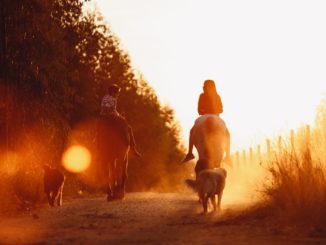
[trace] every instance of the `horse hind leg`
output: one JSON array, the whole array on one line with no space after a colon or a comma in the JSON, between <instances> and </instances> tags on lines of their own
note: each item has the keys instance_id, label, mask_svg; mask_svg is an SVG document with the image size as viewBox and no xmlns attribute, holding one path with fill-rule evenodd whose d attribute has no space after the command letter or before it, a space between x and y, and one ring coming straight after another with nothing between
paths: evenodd
<instances>
[{"instance_id":1,"label":"horse hind leg","mask_svg":"<svg viewBox=\"0 0 326 245\"><path fill-rule=\"evenodd\" d=\"M107 186L107 201L113 201L115 198L115 183L111 181L108 181Z\"/></svg>"},{"instance_id":2,"label":"horse hind leg","mask_svg":"<svg viewBox=\"0 0 326 245\"><path fill-rule=\"evenodd\" d=\"M128 158L124 159L123 163L122 172L122 186L121 186L123 193L123 197L125 196L126 190L126 184L128 177L128 159L126 159Z\"/></svg>"},{"instance_id":3,"label":"horse hind leg","mask_svg":"<svg viewBox=\"0 0 326 245\"><path fill-rule=\"evenodd\" d=\"M124 199L126 190L126 184L128 176L127 168L128 166L128 156L124 156L124 158L120 161L116 161L118 162L117 171L119 173L119 177L116 189L115 197L118 199Z\"/></svg>"},{"instance_id":4,"label":"horse hind leg","mask_svg":"<svg viewBox=\"0 0 326 245\"><path fill-rule=\"evenodd\" d=\"M113 161L110 161L107 174L107 201L112 201L116 198L114 197L115 191L116 180L115 167L115 160L111 160Z\"/></svg>"}]
</instances>

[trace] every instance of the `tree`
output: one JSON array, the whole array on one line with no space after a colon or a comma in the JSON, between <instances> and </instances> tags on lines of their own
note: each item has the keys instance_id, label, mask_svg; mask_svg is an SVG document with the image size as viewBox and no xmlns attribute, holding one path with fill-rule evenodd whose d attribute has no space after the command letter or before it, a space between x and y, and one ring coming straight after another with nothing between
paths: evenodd
<instances>
[{"instance_id":1,"label":"tree","mask_svg":"<svg viewBox=\"0 0 326 245\"><path fill-rule=\"evenodd\" d=\"M101 22L101 17L99 13L84 14L82 8L85 1L79 0L26 0L14 1L4 0L0 6L2 34L5 26L5 37L1 39L1 44L6 43L5 52L2 46L1 61L6 69L5 76L1 73L0 96L7 92L8 100L5 106L9 113L6 117L5 125L9 130L0 133L9 139L9 148L20 153L21 148L29 149L28 155L24 150L24 163L18 162L19 167L36 168L45 162L59 166L62 154L72 131L79 123L98 116L103 87L114 82L122 87L122 93L119 102L119 111L125 114L126 118L133 128L138 144L144 155L143 164L132 159L130 166L131 170L129 188L133 190L151 188L160 183L162 178L170 182L176 182L179 173L183 173L183 168L176 164L181 159L182 149L179 134L179 126L174 117L173 109L161 105L154 91L145 80L134 71L129 56L121 47L118 38L114 36L108 26Z\"/></svg>"}]
</instances>

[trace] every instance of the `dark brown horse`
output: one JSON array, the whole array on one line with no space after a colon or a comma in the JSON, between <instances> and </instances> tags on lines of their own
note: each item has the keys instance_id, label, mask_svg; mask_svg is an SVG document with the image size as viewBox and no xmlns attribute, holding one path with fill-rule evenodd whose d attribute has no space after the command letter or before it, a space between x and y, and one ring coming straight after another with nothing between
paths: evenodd
<instances>
[{"instance_id":1,"label":"dark brown horse","mask_svg":"<svg viewBox=\"0 0 326 245\"><path fill-rule=\"evenodd\" d=\"M127 127L126 129L123 125L118 125L114 122L106 118L102 118L97 121L97 141L96 139L99 155L99 164L100 176L105 179L105 182L107 190L107 200L110 201L116 199L123 199L125 195L125 188L127 179L128 157L130 146L130 140Z\"/></svg>"}]
</instances>

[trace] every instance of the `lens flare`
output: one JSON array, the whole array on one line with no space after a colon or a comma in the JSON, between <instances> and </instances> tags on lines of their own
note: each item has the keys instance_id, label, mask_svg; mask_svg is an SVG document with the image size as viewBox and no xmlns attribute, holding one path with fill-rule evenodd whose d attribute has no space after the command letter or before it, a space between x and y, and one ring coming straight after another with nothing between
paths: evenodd
<instances>
[{"instance_id":1,"label":"lens flare","mask_svg":"<svg viewBox=\"0 0 326 245\"><path fill-rule=\"evenodd\" d=\"M82 172L88 168L90 164L91 160L91 155L88 149L80 145L73 145L64 152L62 159L62 163L63 165L66 169L67 170L71 172L78 173Z\"/></svg>"}]
</instances>

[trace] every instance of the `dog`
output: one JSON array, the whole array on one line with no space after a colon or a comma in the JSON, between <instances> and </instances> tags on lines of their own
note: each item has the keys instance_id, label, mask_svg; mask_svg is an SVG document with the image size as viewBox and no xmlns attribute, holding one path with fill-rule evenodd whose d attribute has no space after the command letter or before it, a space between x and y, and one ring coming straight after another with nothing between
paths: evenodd
<instances>
[{"instance_id":1,"label":"dog","mask_svg":"<svg viewBox=\"0 0 326 245\"><path fill-rule=\"evenodd\" d=\"M187 179L186 184L191 188L198 193L199 196L202 201L203 208L204 210L204 214L207 213L208 199L210 199L213 206L215 212L217 209L221 211L221 202L224 188L226 183L227 171L223 168L218 168L216 169L205 169L199 172L198 176L197 176L196 180ZM216 195L218 196L217 206L216 204Z\"/></svg>"},{"instance_id":2,"label":"dog","mask_svg":"<svg viewBox=\"0 0 326 245\"><path fill-rule=\"evenodd\" d=\"M43 167L44 171L44 191L47 196L49 205L54 207L54 203L57 198L57 204L58 206L62 206L62 196L65 177L59 170L48 165L44 165Z\"/></svg>"}]
</instances>

